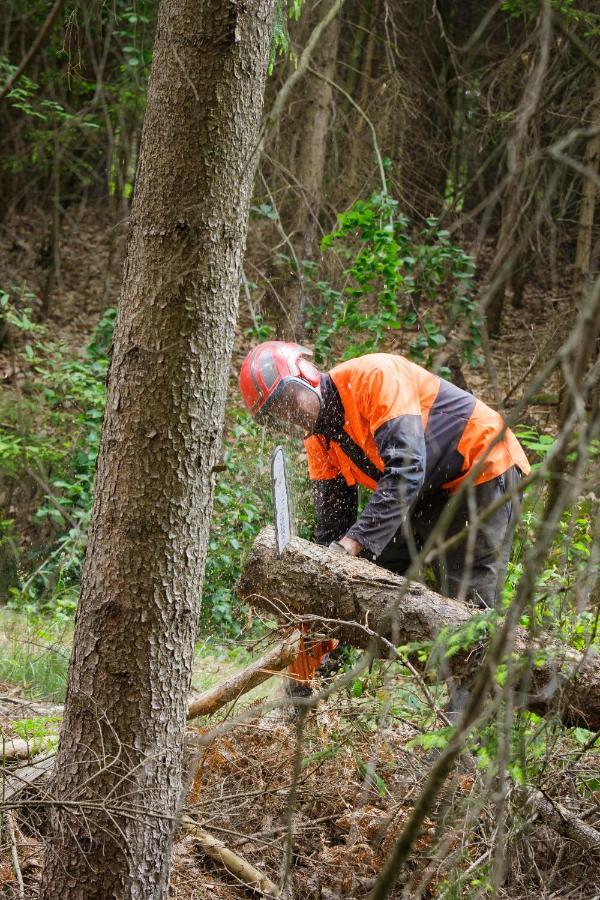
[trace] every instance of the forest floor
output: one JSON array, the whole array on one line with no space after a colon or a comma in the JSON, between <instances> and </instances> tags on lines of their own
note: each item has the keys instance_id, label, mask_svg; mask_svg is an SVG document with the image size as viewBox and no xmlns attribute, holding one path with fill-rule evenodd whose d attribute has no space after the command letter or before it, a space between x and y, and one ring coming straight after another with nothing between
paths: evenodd
<instances>
[{"instance_id":1,"label":"forest floor","mask_svg":"<svg viewBox=\"0 0 600 900\"><path fill-rule=\"evenodd\" d=\"M405 821L431 763L430 750L408 744L424 731L423 719L409 713L411 685L399 677L395 688L404 692L402 712L379 719L383 701L376 684L361 697L342 691L309 715L298 750L295 720L284 712L260 714L222 734L195 757L186 805L203 826L279 884L291 858L290 897L303 900L363 897ZM498 808L490 801L487 773L468 755L447 784L433 820L427 827L393 897L486 897L492 861L500 872L497 897L515 900L568 897L583 900L600 896L600 870L588 853L519 811L516 798L509 797L511 839L508 859L495 859L492 850ZM116 303L120 278L120 264L107 265L111 254L117 259L122 237L107 227L108 218L91 209L65 220L60 251L60 272L48 301L47 336L80 351L105 308ZM494 343L492 356L497 384L486 369L466 372L470 387L493 405L512 391L508 404L516 398L530 368L542 361L557 329L557 312L569 313L568 279L563 285L528 287L523 310L507 305L502 339ZM174 900L242 900L252 893L202 852L192 830L177 836L170 897ZM25 304L28 291L41 297L48 278L42 251L46 222L16 217L0 236L0 265L5 283L19 286ZM23 736L22 720L55 719L55 704L29 700L13 681L0 684L0 725L5 736ZM28 813L15 819L15 843L28 897L35 897L42 847ZM195 689L203 689L248 662L245 650L219 653L208 647L198 655ZM555 386L550 383L522 419L542 430L551 430L556 414ZM20 896L10 844L1 839L0 898ZM5 391L14 390L19 378L10 352L0 352L0 383ZM242 297L241 320L231 377L248 342L243 329L251 323ZM275 678L236 707L237 713L280 689ZM547 787L575 805L579 796L573 785L555 781ZM584 777L600 779L600 761L589 754ZM191 746L214 723L206 721L188 729ZM288 806L294 770L298 773L294 809ZM556 740L554 753L572 755L572 748ZM443 852L433 851L443 830ZM467 809L470 832L463 825ZM369 767L376 751L377 765Z\"/></svg>"},{"instance_id":2,"label":"forest floor","mask_svg":"<svg viewBox=\"0 0 600 900\"><path fill-rule=\"evenodd\" d=\"M231 711L190 725L187 736L189 784L185 803L187 815L277 884L281 882L289 860L288 897L298 900L363 899L412 809L431 763L431 751L412 744L423 733L425 724L409 678L394 678L394 690L403 692L404 706L382 713L386 703L376 679L361 698L342 690L308 715L298 744L297 718L287 709L263 713L258 707L261 701L281 694L276 678L255 691L252 699L236 705L236 714L247 713L249 719L226 730ZM432 819L428 820L392 896L396 898L469 898L488 896L486 877L497 826L497 804L490 801L488 772L467 752L447 783ZM515 795L507 797L511 837L509 856L501 861L503 874L497 896L514 900L569 898L585 900L600 896L600 870L589 852L562 838L520 808ZM169 898L176 900L243 900L253 893L221 864L206 857L192 827L178 830ZM24 807L13 819L14 843L26 890L24 897L35 898L43 850L44 820L27 808L27 793L19 795ZM0 685L0 722L5 737L23 735L23 724L46 721L46 735L60 723L60 707L22 698L12 685ZM11 846L3 839L0 857L0 898L19 897ZM554 775L546 788L574 809L578 801L574 785L557 783ZM224 667L215 656L212 673L204 665L202 686L223 679L225 669L238 668L231 655ZM591 755L570 776L600 779L600 757ZM52 751L55 740L41 748L40 738L30 738L33 753L39 761ZM195 747L218 722L222 726L220 734L199 750ZM553 754L570 754L567 744L559 741L553 748ZM296 796L291 810L289 801L291 784Z\"/></svg>"}]
</instances>

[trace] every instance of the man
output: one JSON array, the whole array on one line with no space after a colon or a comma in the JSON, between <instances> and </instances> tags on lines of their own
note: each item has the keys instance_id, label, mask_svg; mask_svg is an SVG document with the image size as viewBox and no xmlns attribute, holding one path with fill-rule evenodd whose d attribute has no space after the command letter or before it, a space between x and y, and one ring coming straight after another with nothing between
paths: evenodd
<instances>
[{"instance_id":1,"label":"man","mask_svg":"<svg viewBox=\"0 0 600 900\"><path fill-rule=\"evenodd\" d=\"M404 574L437 524L449 500L473 471L474 475L441 537L448 538L463 530L478 513L516 486L523 473L531 471L524 451L499 414L468 393L401 356L382 353L371 354L343 362L324 375L307 358L311 352L295 343L270 341L256 346L245 358L240 375L240 389L247 408L256 419L275 426L300 428L304 433L309 473L313 486L316 516L316 541L338 552L364 556L395 573ZM514 494L483 522L472 526L466 540L438 555L433 564L440 592L490 609L499 604L514 531ZM295 676L306 682L319 664L320 654L313 650L311 661L302 660ZM374 492L362 512L358 514L358 485Z\"/></svg>"}]
</instances>

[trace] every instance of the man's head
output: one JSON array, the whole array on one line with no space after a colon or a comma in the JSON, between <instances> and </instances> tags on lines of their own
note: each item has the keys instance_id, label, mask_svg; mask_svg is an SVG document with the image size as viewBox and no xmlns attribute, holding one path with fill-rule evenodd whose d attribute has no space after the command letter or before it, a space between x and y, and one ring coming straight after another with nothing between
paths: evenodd
<instances>
[{"instance_id":1,"label":"man's head","mask_svg":"<svg viewBox=\"0 0 600 900\"><path fill-rule=\"evenodd\" d=\"M240 388L246 407L257 421L284 428L288 425L297 426L307 433L313 430L321 410L320 374L315 365L304 357L312 352L297 344L278 341L269 341L259 345L249 352L244 361L240 373Z\"/></svg>"}]
</instances>

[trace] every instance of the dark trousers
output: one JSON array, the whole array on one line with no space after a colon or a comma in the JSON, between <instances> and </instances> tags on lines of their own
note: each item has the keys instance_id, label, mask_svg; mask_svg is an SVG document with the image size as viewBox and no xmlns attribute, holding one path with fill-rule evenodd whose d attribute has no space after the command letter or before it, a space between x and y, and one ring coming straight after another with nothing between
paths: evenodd
<instances>
[{"instance_id":1,"label":"dark trousers","mask_svg":"<svg viewBox=\"0 0 600 900\"><path fill-rule=\"evenodd\" d=\"M520 499L518 494L516 498L509 499L483 522L469 529L467 537L458 545L447 550L432 562L439 591L444 595L469 601L483 608L496 608L500 602L511 550ZM404 574L410 566L411 560L429 538L452 495L444 491L419 498L411 511L409 519L399 530L391 541L374 561L379 565L398 574ZM450 522L441 538L445 540L462 531L479 510L483 510L517 484L521 477L521 471L515 466L492 480L465 491Z\"/></svg>"}]
</instances>

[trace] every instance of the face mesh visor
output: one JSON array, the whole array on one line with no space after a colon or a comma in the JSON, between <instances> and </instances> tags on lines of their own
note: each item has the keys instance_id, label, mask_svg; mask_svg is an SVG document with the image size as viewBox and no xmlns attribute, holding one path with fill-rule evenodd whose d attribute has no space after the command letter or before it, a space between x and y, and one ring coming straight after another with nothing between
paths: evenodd
<instances>
[{"instance_id":1,"label":"face mesh visor","mask_svg":"<svg viewBox=\"0 0 600 900\"><path fill-rule=\"evenodd\" d=\"M262 408L256 418L260 423L284 431L291 427L303 431L307 431L306 417L314 407L315 390L299 380L289 379L279 385L272 396Z\"/></svg>"}]
</instances>

